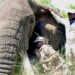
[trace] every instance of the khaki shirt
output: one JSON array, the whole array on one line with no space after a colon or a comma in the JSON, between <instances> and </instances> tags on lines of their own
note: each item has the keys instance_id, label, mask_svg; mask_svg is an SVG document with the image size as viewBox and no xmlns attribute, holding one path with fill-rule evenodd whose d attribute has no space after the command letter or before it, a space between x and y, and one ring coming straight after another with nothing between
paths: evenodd
<instances>
[{"instance_id":1,"label":"khaki shirt","mask_svg":"<svg viewBox=\"0 0 75 75\"><path fill-rule=\"evenodd\" d=\"M38 50L36 50L36 53L39 59L42 64L43 67L45 71L50 71L54 68L56 71L59 67L60 69L60 66L62 66L64 62L64 61L59 55L59 53L58 53L54 50L52 46L48 45L42 45L42 47Z\"/></svg>"}]
</instances>

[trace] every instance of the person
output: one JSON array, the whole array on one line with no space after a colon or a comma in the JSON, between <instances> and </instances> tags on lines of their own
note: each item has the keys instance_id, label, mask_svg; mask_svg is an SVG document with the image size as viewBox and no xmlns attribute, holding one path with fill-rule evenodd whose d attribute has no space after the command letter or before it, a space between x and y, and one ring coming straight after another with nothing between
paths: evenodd
<instances>
[{"instance_id":1,"label":"person","mask_svg":"<svg viewBox=\"0 0 75 75\"><path fill-rule=\"evenodd\" d=\"M40 36L36 38L34 42L36 44L36 48L35 52L40 61L40 63L41 63L43 67L45 72L47 72L51 73L53 70L53 72L59 70L59 69L63 69L64 60L60 57L59 53L54 50L52 46L45 43L46 42L44 37L43 37ZM61 74L60 73L60 75L61 75Z\"/></svg>"}]
</instances>

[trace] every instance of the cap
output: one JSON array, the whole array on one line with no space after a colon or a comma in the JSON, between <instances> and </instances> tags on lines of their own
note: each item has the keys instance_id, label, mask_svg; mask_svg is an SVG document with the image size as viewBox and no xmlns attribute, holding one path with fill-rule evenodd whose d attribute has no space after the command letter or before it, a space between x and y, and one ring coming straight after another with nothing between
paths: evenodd
<instances>
[{"instance_id":1,"label":"cap","mask_svg":"<svg viewBox=\"0 0 75 75\"><path fill-rule=\"evenodd\" d=\"M37 42L41 41L45 43L45 38L40 36L36 38L34 42Z\"/></svg>"}]
</instances>

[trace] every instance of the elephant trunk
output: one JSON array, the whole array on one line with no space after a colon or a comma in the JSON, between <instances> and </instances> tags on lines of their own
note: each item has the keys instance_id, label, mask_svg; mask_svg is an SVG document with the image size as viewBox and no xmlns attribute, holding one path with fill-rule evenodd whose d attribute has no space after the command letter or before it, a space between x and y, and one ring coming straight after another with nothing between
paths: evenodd
<instances>
[{"instance_id":1,"label":"elephant trunk","mask_svg":"<svg viewBox=\"0 0 75 75\"><path fill-rule=\"evenodd\" d=\"M20 30L21 27L20 26L18 22L14 19L14 20L9 21L11 20L9 20L0 22L1 26L0 27L0 75L12 75L10 74L16 63L17 57L17 53L19 49L19 45L21 38L21 34L22 34Z\"/></svg>"},{"instance_id":2,"label":"elephant trunk","mask_svg":"<svg viewBox=\"0 0 75 75\"><path fill-rule=\"evenodd\" d=\"M33 19L34 17L32 10L29 5L28 2L28 0L12 0L14 1L10 0L2 0L2 2L0 4L0 75L11 75L11 71L14 69L16 62L16 61L18 57L17 58L17 53L20 49L20 47L25 50L28 49L28 41L31 33L32 33L31 29L32 31L34 27L34 19ZM31 21L29 21L30 17L30 15L33 15L31 18ZM32 24L29 24L30 23Z\"/></svg>"},{"instance_id":3,"label":"elephant trunk","mask_svg":"<svg viewBox=\"0 0 75 75\"><path fill-rule=\"evenodd\" d=\"M20 47L23 47L21 48L25 50L28 49L28 41L34 27L34 18L33 20L34 16L30 16L25 18L21 20L22 19L18 18L18 15L17 17L12 19L10 18L6 21L4 21L0 22L0 25L1 23L2 27L0 27L0 75L11 75L11 71L14 69L16 62L16 61L18 57L17 56L18 51L19 53ZM29 20L31 19L31 23ZM28 23L30 22L31 24ZM19 23L18 21L19 19Z\"/></svg>"}]
</instances>

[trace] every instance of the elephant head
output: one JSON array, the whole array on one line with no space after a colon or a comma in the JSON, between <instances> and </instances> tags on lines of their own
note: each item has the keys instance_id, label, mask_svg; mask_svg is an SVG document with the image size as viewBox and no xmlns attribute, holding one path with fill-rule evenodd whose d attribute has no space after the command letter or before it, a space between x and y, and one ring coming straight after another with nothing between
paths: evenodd
<instances>
[{"instance_id":1,"label":"elephant head","mask_svg":"<svg viewBox=\"0 0 75 75\"><path fill-rule=\"evenodd\" d=\"M35 19L34 14L29 4L29 1L27 0L0 0L0 75L11 75L11 72L14 68L16 63L17 57L17 52L22 49L27 50L28 48L28 42L33 30L35 23Z\"/></svg>"}]
</instances>

